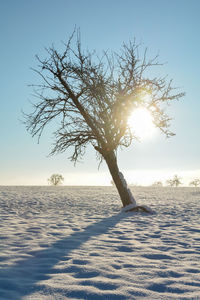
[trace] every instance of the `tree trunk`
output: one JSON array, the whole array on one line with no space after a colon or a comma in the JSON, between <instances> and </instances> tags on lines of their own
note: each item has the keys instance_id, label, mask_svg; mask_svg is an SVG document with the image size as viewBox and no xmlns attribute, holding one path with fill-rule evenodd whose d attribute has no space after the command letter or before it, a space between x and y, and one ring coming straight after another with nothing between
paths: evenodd
<instances>
[{"instance_id":1,"label":"tree trunk","mask_svg":"<svg viewBox=\"0 0 200 300\"><path fill-rule=\"evenodd\" d=\"M109 151L111 152L106 153L106 155L103 155L113 179L121 199L123 206L124 207L131 204L134 206L132 207L136 206L136 202L130 190L127 186L127 184L124 178L122 173L119 170L117 163L117 160L114 151Z\"/></svg>"}]
</instances>

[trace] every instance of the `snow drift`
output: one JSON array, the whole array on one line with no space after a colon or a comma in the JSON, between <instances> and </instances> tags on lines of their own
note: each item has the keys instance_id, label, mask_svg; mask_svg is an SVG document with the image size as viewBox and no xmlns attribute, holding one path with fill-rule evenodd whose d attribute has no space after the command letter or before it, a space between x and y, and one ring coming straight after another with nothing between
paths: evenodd
<instances>
[{"instance_id":1,"label":"snow drift","mask_svg":"<svg viewBox=\"0 0 200 300\"><path fill-rule=\"evenodd\" d=\"M190 188L134 188L134 192L138 205L148 205L157 213L153 215L144 213L122 212L118 196L114 187L0 187L0 299L6 300L29 299L110 299L179 299L199 299L200 291L200 229L199 224L200 202L200 189Z\"/></svg>"}]
</instances>

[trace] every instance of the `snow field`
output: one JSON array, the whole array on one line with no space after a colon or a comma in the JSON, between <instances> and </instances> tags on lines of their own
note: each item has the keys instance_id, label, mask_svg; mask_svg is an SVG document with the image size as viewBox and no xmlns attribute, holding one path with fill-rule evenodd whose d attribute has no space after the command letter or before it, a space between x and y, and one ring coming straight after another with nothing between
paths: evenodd
<instances>
[{"instance_id":1,"label":"snow field","mask_svg":"<svg viewBox=\"0 0 200 300\"><path fill-rule=\"evenodd\" d=\"M137 187L131 188L138 205L148 205L157 213L150 215L145 213L121 212L121 204L116 191L114 187L0 187L0 299L5 300L32 299L36 300L71 299L194 299L200 299L200 227L199 223L200 207L200 189L190 188L147 188Z\"/></svg>"}]
</instances>

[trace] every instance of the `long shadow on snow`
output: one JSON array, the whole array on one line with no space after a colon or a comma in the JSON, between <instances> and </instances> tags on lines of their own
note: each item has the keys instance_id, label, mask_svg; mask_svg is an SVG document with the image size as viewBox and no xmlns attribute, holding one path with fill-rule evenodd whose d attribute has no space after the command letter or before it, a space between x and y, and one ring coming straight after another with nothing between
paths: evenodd
<instances>
[{"instance_id":1,"label":"long shadow on snow","mask_svg":"<svg viewBox=\"0 0 200 300\"><path fill-rule=\"evenodd\" d=\"M0 269L0 299L18 300L25 296L29 295L37 291L44 290L44 286L37 284L42 280L49 279L51 276L47 274L65 273L68 270L63 270L55 269L54 266L61 260L68 260L67 256L74 250L79 248L83 244L93 237L106 233L111 228L115 226L125 215L120 213L104 219L99 222L90 225L83 231L78 231L63 239L61 239L54 243L49 248L42 250L29 252L28 254L31 254L31 257L21 260L14 265L8 268ZM80 279L83 274L82 268L79 268ZM76 272L75 267L72 271Z\"/></svg>"}]
</instances>

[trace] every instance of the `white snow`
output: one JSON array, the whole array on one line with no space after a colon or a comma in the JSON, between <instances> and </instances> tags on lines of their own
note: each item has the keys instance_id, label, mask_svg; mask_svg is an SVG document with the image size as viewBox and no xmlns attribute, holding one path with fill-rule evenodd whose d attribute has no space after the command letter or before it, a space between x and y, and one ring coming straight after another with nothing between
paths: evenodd
<instances>
[{"instance_id":1,"label":"white snow","mask_svg":"<svg viewBox=\"0 0 200 300\"><path fill-rule=\"evenodd\" d=\"M122 207L122 211L125 212L127 212L131 209L137 206L133 203L131 204L130 204L124 207Z\"/></svg>"},{"instance_id":2,"label":"white snow","mask_svg":"<svg viewBox=\"0 0 200 300\"><path fill-rule=\"evenodd\" d=\"M132 191L137 200L137 205L149 205L157 214L122 212L120 200L114 187L0 187L0 299L5 300L32 299L30 300L77 299L182 299L200 299L200 228L199 224L200 206L200 188L146 188L134 187Z\"/></svg>"}]
</instances>

